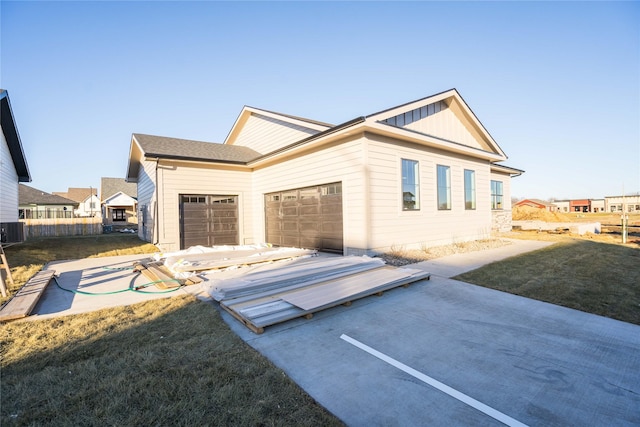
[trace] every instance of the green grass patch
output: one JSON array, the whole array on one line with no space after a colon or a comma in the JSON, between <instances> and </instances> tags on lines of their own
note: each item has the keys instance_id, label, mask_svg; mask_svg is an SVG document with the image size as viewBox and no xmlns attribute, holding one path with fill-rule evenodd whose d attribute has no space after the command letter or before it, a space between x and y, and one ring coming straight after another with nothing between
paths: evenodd
<instances>
[{"instance_id":1,"label":"green grass patch","mask_svg":"<svg viewBox=\"0 0 640 427\"><path fill-rule=\"evenodd\" d=\"M473 271L454 277L454 279L559 305L640 325L640 248L598 242L581 239L566 239L549 247L490 264Z\"/></svg>"}]
</instances>

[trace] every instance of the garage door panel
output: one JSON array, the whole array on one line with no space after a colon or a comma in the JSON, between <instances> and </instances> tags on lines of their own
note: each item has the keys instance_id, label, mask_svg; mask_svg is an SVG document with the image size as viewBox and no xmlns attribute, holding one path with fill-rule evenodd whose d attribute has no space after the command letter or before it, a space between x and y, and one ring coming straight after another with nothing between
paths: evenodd
<instances>
[{"instance_id":1,"label":"garage door panel","mask_svg":"<svg viewBox=\"0 0 640 427\"><path fill-rule=\"evenodd\" d=\"M219 195L182 195L180 202L180 208L181 248L186 248L197 245L211 246L225 244L238 244L238 219L237 196Z\"/></svg>"},{"instance_id":2,"label":"garage door panel","mask_svg":"<svg viewBox=\"0 0 640 427\"><path fill-rule=\"evenodd\" d=\"M342 252L343 248L343 236L341 183L324 185L275 193L265 195L266 235L267 242L277 245L295 246Z\"/></svg>"}]
</instances>

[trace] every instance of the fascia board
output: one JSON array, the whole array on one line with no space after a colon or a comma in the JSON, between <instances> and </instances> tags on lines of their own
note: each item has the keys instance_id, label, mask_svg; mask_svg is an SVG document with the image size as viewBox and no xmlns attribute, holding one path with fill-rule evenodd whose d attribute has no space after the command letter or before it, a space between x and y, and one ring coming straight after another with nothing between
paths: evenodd
<instances>
[{"instance_id":1,"label":"fascia board","mask_svg":"<svg viewBox=\"0 0 640 427\"><path fill-rule=\"evenodd\" d=\"M503 165L492 164L490 168L491 171L494 172L510 174L512 177L516 177L523 174L526 171Z\"/></svg>"},{"instance_id":2,"label":"fascia board","mask_svg":"<svg viewBox=\"0 0 640 427\"><path fill-rule=\"evenodd\" d=\"M499 154L470 147L466 145L454 142L412 131L408 129L391 126L367 119L366 129L374 133L379 134L410 142L441 149L446 151L453 152L487 160L494 162L506 160L506 156Z\"/></svg>"}]
</instances>

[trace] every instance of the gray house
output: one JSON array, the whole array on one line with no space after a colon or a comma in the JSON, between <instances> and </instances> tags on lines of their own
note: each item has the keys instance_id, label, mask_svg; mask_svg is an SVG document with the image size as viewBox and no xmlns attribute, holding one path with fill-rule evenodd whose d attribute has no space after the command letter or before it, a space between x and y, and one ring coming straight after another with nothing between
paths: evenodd
<instances>
[{"instance_id":1,"label":"gray house","mask_svg":"<svg viewBox=\"0 0 640 427\"><path fill-rule=\"evenodd\" d=\"M126 180L137 184L139 211L139 236L166 251L200 245L269 243L279 245L314 248L348 254L375 254L395 247L418 248L486 238L495 230L511 230L511 179L524 171L501 164L508 157L455 89L447 91L335 125L245 106L222 144L139 134L132 135Z\"/></svg>"}]
</instances>

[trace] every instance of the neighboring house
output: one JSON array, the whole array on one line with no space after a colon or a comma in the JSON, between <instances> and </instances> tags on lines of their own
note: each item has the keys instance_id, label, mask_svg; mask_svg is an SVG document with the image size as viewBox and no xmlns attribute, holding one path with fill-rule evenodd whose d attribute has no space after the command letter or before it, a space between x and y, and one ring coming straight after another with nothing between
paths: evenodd
<instances>
[{"instance_id":1,"label":"neighboring house","mask_svg":"<svg viewBox=\"0 0 640 427\"><path fill-rule=\"evenodd\" d=\"M7 90L0 89L0 123L2 132L0 132L0 185L0 242L17 242L23 240L22 224L18 222L19 182L31 182L31 177L11 106Z\"/></svg>"},{"instance_id":2,"label":"neighboring house","mask_svg":"<svg viewBox=\"0 0 640 427\"><path fill-rule=\"evenodd\" d=\"M556 207L556 211L564 213L568 213L570 210L570 200L557 200L553 202L552 201L552 205Z\"/></svg>"},{"instance_id":3,"label":"neighboring house","mask_svg":"<svg viewBox=\"0 0 640 427\"><path fill-rule=\"evenodd\" d=\"M640 195L630 195L624 196L609 196L605 197L605 210L609 212L617 212L622 213L624 210L628 213L640 213Z\"/></svg>"},{"instance_id":4,"label":"neighboring house","mask_svg":"<svg viewBox=\"0 0 640 427\"><path fill-rule=\"evenodd\" d=\"M117 225L128 226L137 224L137 185L134 183L128 183L122 178L108 178L102 177L101 182L102 216L104 225Z\"/></svg>"},{"instance_id":5,"label":"neighboring house","mask_svg":"<svg viewBox=\"0 0 640 427\"><path fill-rule=\"evenodd\" d=\"M514 204L514 207L526 206L540 209L544 209L550 212L552 212L556 210L553 204L539 199L524 199Z\"/></svg>"},{"instance_id":6,"label":"neighboring house","mask_svg":"<svg viewBox=\"0 0 640 427\"><path fill-rule=\"evenodd\" d=\"M416 248L487 238L493 230L511 230L511 179L524 171L498 164L508 158L456 90L452 89L435 95L343 123L338 126L245 106L222 144L138 134L132 135L126 180L137 183L139 211L139 236L166 251L198 245L271 243L275 245L307 247L350 254L377 254L393 247Z\"/></svg>"},{"instance_id":7,"label":"neighboring house","mask_svg":"<svg viewBox=\"0 0 640 427\"><path fill-rule=\"evenodd\" d=\"M73 212L78 203L57 195L51 194L20 183L19 190L19 219L42 219L69 218L73 218Z\"/></svg>"},{"instance_id":8,"label":"neighboring house","mask_svg":"<svg viewBox=\"0 0 640 427\"><path fill-rule=\"evenodd\" d=\"M53 192L52 194L61 196L77 202L78 206L74 211L74 216L79 217L101 217L101 203L97 193L97 188L90 187L88 188L73 188L69 187L67 192Z\"/></svg>"}]
</instances>

